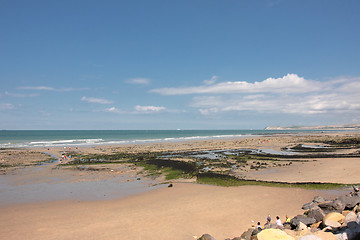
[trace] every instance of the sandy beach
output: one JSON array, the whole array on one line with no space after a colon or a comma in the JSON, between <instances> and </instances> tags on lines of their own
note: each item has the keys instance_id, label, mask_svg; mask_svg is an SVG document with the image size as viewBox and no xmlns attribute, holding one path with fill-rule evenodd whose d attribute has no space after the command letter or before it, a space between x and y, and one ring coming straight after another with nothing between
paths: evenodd
<instances>
[{"instance_id":1,"label":"sandy beach","mask_svg":"<svg viewBox=\"0 0 360 240\"><path fill-rule=\"evenodd\" d=\"M139 192L125 197L95 200L78 200L62 198L60 200L24 202L0 203L0 223L2 227L0 239L195 239L207 232L217 239L234 238L259 221L263 223L268 214L284 219L285 215L294 216L302 212L301 208L302 204L311 201L315 195L330 196L341 194L337 191L313 190L257 186L224 187L196 184L181 179L173 181L174 187L168 188L166 184L152 190ZM121 175L127 176L123 181L136 178L140 168L135 169L129 165L109 166L103 171L77 171L60 168L56 168L57 162L50 163L36 173L25 169L38 169L37 162L46 160L49 156L42 152L46 152L60 158L64 148L38 148L34 149L3 149L0 156L3 164L9 164L13 158L18 160L18 166L2 169L2 177L7 178L11 185L24 185L34 183L46 183L46 179L56 179L63 182L74 183L82 181L95 182L116 178ZM168 143L158 143L138 145L126 145L81 147L71 150L81 153L102 153L125 152L202 150L227 149L267 149L278 150L313 139L329 139L358 136L357 132L339 134L289 135L257 136L245 138ZM329 182L351 184L359 183L360 158L333 158L329 157L296 162L292 165L244 172L244 177L248 179L285 182ZM358 149L350 149L347 153L360 151Z\"/></svg>"}]
</instances>

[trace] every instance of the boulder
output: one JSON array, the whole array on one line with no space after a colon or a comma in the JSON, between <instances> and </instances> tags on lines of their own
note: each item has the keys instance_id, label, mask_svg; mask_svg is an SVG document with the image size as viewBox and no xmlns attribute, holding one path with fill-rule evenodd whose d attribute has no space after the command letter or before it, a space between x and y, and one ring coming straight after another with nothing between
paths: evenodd
<instances>
[{"instance_id":1,"label":"boulder","mask_svg":"<svg viewBox=\"0 0 360 240\"><path fill-rule=\"evenodd\" d=\"M318 204L319 203L325 202L326 201L323 197L319 196L315 196L313 200L313 202Z\"/></svg>"},{"instance_id":2,"label":"boulder","mask_svg":"<svg viewBox=\"0 0 360 240\"><path fill-rule=\"evenodd\" d=\"M347 229L343 232L335 235L336 236L338 240L356 240L360 239L360 227L353 229Z\"/></svg>"},{"instance_id":3,"label":"boulder","mask_svg":"<svg viewBox=\"0 0 360 240\"><path fill-rule=\"evenodd\" d=\"M341 224L339 222L329 219L327 220L326 220L322 223L327 227L332 227L330 228L335 229L341 227Z\"/></svg>"},{"instance_id":4,"label":"boulder","mask_svg":"<svg viewBox=\"0 0 360 240\"><path fill-rule=\"evenodd\" d=\"M304 223L300 222L299 223L296 229L298 231L308 230L307 229L307 227Z\"/></svg>"},{"instance_id":5,"label":"boulder","mask_svg":"<svg viewBox=\"0 0 360 240\"><path fill-rule=\"evenodd\" d=\"M324 240L326 239L327 240L337 240L337 238L333 233L329 232L326 232L321 231L314 233L314 235L319 237Z\"/></svg>"},{"instance_id":6,"label":"boulder","mask_svg":"<svg viewBox=\"0 0 360 240\"><path fill-rule=\"evenodd\" d=\"M356 222L357 218L357 215L353 212L348 213L345 217L344 222L346 224L348 224L350 222Z\"/></svg>"},{"instance_id":7,"label":"boulder","mask_svg":"<svg viewBox=\"0 0 360 240\"><path fill-rule=\"evenodd\" d=\"M215 238L208 234L204 234L197 240L217 240Z\"/></svg>"},{"instance_id":8,"label":"boulder","mask_svg":"<svg viewBox=\"0 0 360 240\"><path fill-rule=\"evenodd\" d=\"M342 196L338 198L337 199L345 204L345 209L352 210L356 205L360 203L360 196L356 195L351 196L347 195L348 196Z\"/></svg>"},{"instance_id":9,"label":"boulder","mask_svg":"<svg viewBox=\"0 0 360 240\"><path fill-rule=\"evenodd\" d=\"M241 236L241 238L246 240L250 240L253 232L254 230L253 228L249 228L248 230L244 232Z\"/></svg>"},{"instance_id":10,"label":"boulder","mask_svg":"<svg viewBox=\"0 0 360 240\"><path fill-rule=\"evenodd\" d=\"M297 239L299 240L323 240L319 237L314 235L307 235L303 236L301 236L301 237Z\"/></svg>"},{"instance_id":11,"label":"boulder","mask_svg":"<svg viewBox=\"0 0 360 240\"><path fill-rule=\"evenodd\" d=\"M311 203L307 203L302 206L303 211L304 210L308 210L314 208L316 206L314 202L309 202Z\"/></svg>"},{"instance_id":12,"label":"boulder","mask_svg":"<svg viewBox=\"0 0 360 240\"><path fill-rule=\"evenodd\" d=\"M257 228L254 230L253 231L251 234L251 236L255 236L256 235L262 231L262 230L263 229Z\"/></svg>"},{"instance_id":13,"label":"boulder","mask_svg":"<svg viewBox=\"0 0 360 240\"><path fill-rule=\"evenodd\" d=\"M316 221L315 219L311 217L307 217L303 215L298 215L296 216L290 220L291 227L294 229L296 229L301 221L303 223L307 226L311 226L310 225L315 223Z\"/></svg>"},{"instance_id":14,"label":"boulder","mask_svg":"<svg viewBox=\"0 0 360 240\"><path fill-rule=\"evenodd\" d=\"M337 212L341 212L345 209L345 205L341 200L337 199L333 201L326 201L317 205L326 213L333 212L333 211Z\"/></svg>"},{"instance_id":15,"label":"boulder","mask_svg":"<svg viewBox=\"0 0 360 240\"><path fill-rule=\"evenodd\" d=\"M323 221L324 224L327 220L331 220L337 222L342 223L344 222L345 216L344 216L341 214L337 212L331 212L324 216Z\"/></svg>"},{"instance_id":16,"label":"boulder","mask_svg":"<svg viewBox=\"0 0 360 240\"><path fill-rule=\"evenodd\" d=\"M306 212L307 217L314 218L316 222L319 222L323 220L321 219L323 219L325 215L324 211L320 208L316 206L317 207L315 207L311 209Z\"/></svg>"},{"instance_id":17,"label":"boulder","mask_svg":"<svg viewBox=\"0 0 360 240\"><path fill-rule=\"evenodd\" d=\"M278 229L266 229L262 231L257 235L258 240L295 240L294 238L290 236L286 233Z\"/></svg>"}]
</instances>

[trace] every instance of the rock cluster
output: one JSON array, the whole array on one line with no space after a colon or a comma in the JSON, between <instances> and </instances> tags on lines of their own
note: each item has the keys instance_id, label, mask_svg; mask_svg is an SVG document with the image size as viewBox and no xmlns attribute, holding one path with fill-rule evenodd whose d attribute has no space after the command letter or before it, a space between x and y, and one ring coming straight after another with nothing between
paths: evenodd
<instances>
[{"instance_id":1,"label":"rock cluster","mask_svg":"<svg viewBox=\"0 0 360 240\"><path fill-rule=\"evenodd\" d=\"M295 216L287 223L280 225L269 223L265 224L264 228L259 228L257 229L251 228L244 232L241 236L225 240L273 240L277 239L292 240L360 240L360 192L355 192L347 195L330 200L318 196L314 198L312 202L304 204L302 207L304 214ZM216 240L210 234L205 234L198 240Z\"/></svg>"}]
</instances>

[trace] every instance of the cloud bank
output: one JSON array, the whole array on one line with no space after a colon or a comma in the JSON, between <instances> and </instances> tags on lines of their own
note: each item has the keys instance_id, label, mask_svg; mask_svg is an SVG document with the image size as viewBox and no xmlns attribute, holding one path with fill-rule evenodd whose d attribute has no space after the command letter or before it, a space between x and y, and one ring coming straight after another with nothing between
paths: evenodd
<instances>
[{"instance_id":1,"label":"cloud bank","mask_svg":"<svg viewBox=\"0 0 360 240\"><path fill-rule=\"evenodd\" d=\"M151 92L167 96L176 95L199 95L191 97L190 106L197 109L200 113L205 115L214 114L221 112L240 111L274 112L278 113L295 114L319 114L332 113L336 114L343 113L357 114L360 113L360 78L340 78L322 82L306 79L295 74L288 74L280 78L268 78L262 81L258 81L253 83L244 81L226 82L215 83L215 81L205 81L203 86L152 89Z\"/></svg>"}]
</instances>

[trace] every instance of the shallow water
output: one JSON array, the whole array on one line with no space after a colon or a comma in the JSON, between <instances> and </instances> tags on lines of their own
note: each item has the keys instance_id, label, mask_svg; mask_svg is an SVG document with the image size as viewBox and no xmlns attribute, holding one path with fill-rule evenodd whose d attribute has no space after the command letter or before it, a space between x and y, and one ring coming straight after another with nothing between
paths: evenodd
<instances>
[{"instance_id":1,"label":"shallow water","mask_svg":"<svg viewBox=\"0 0 360 240\"><path fill-rule=\"evenodd\" d=\"M25 168L16 170L13 174L0 175L0 205L4 205L16 203L24 203L48 201L61 200L78 200L82 201L103 200L119 198L155 189L164 185L157 185L154 180L142 178L139 181L137 176L121 175L110 178L87 178L75 177L76 181L66 171L63 175L55 174L51 174L52 163L45 165ZM72 170L64 170L67 171L74 171Z\"/></svg>"}]
</instances>

